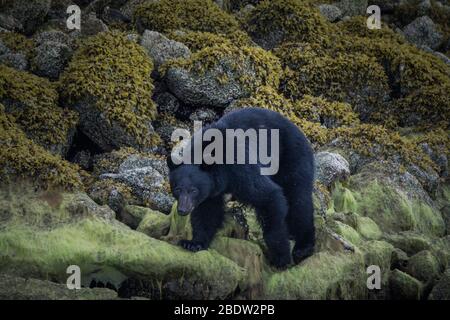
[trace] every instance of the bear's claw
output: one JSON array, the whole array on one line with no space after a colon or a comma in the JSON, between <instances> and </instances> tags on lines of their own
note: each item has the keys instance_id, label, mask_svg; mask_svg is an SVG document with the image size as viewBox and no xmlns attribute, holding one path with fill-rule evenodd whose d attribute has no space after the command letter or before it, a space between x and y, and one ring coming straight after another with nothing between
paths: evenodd
<instances>
[{"instance_id":1,"label":"bear's claw","mask_svg":"<svg viewBox=\"0 0 450 320\"><path fill-rule=\"evenodd\" d=\"M180 240L178 243L178 245L189 251L196 252L201 250L205 250L207 248L202 243L189 240Z\"/></svg>"}]
</instances>

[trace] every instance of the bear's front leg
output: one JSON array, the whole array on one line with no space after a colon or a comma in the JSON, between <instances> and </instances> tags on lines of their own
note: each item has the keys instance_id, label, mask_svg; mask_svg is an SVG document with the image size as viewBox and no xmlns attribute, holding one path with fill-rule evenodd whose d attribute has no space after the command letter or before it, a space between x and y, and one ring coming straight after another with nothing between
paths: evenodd
<instances>
[{"instance_id":1,"label":"bear's front leg","mask_svg":"<svg viewBox=\"0 0 450 320\"><path fill-rule=\"evenodd\" d=\"M191 220L193 239L191 240L180 240L178 244L187 250L195 252L208 249L209 246L213 238L217 231L222 225L224 217L224 205L223 196L218 196L218 197L207 199L194 210L191 215Z\"/></svg>"}]
</instances>

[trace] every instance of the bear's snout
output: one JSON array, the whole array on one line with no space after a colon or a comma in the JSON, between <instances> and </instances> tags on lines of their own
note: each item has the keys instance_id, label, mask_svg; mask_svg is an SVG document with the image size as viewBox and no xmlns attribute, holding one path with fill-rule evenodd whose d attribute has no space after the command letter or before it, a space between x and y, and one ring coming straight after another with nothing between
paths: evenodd
<instances>
[{"instance_id":1,"label":"bear's snout","mask_svg":"<svg viewBox=\"0 0 450 320\"><path fill-rule=\"evenodd\" d=\"M186 195L181 195L178 200L178 205L177 210L179 215L184 216L189 214L193 211L194 207L192 199Z\"/></svg>"}]
</instances>

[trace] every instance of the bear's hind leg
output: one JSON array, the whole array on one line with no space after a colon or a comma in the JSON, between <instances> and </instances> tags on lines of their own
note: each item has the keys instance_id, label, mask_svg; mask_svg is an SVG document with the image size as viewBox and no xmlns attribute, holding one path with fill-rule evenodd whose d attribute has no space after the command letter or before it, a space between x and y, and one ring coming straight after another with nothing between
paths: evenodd
<instances>
[{"instance_id":1,"label":"bear's hind leg","mask_svg":"<svg viewBox=\"0 0 450 320\"><path fill-rule=\"evenodd\" d=\"M199 205L191 214L191 220L193 239L191 240L180 240L179 245L188 250L196 252L194 251L206 250L209 246L213 238L217 231L222 225L224 217L224 203L223 196L208 199Z\"/></svg>"},{"instance_id":2,"label":"bear's hind leg","mask_svg":"<svg viewBox=\"0 0 450 320\"><path fill-rule=\"evenodd\" d=\"M303 260L310 256L314 253L315 239L315 233L312 196L311 193L300 190L293 190L289 194L288 198L289 208L288 215L286 220L289 228L289 233L295 238L295 245L292 252L294 263L298 264Z\"/></svg>"}]
</instances>

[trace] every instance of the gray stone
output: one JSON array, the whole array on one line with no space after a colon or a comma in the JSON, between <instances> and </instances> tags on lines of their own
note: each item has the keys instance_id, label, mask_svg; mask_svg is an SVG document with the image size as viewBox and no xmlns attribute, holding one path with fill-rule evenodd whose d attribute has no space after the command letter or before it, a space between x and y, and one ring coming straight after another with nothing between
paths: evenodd
<instances>
[{"instance_id":1,"label":"gray stone","mask_svg":"<svg viewBox=\"0 0 450 320\"><path fill-rule=\"evenodd\" d=\"M337 21L341 16L342 18L342 12L337 6L328 4L322 4L318 7L320 11L320 12L328 21L333 22Z\"/></svg>"},{"instance_id":2,"label":"gray stone","mask_svg":"<svg viewBox=\"0 0 450 320\"><path fill-rule=\"evenodd\" d=\"M68 35L61 31L55 30L51 30L49 31L45 31L38 33L32 37L34 41L37 46L41 45L47 42L50 42L62 44L69 46L71 46L72 41Z\"/></svg>"},{"instance_id":3,"label":"gray stone","mask_svg":"<svg viewBox=\"0 0 450 320\"><path fill-rule=\"evenodd\" d=\"M101 20L97 18L95 13L89 13L88 15L82 16L82 20L81 31L82 36L92 36L97 34L101 32L104 32L109 30L106 24Z\"/></svg>"},{"instance_id":4,"label":"gray stone","mask_svg":"<svg viewBox=\"0 0 450 320\"><path fill-rule=\"evenodd\" d=\"M205 108L201 108L196 110L188 117L192 121L201 121L205 124L207 124L215 121L218 120L219 116L218 115L214 110Z\"/></svg>"},{"instance_id":5,"label":"gray stone","mask_svg":"<svg viewBox=\"0 0 450 320\"><path fill-rule=\"evenodd\" d=\"M13 17L14 16L3 14L5 13L0 13L0 27L6 30L10 31L14 31L19 32L23 30L23 28L22 23Z\"/></svg>"},{"instance_id":6,"label":"gray stone","mask_svg":"<svg viewBox=\"0 0 450 320\"><path fill-rule=\"evenodd\" d=\"M159 32L145 30L142 36L140 44L144 47L149 55L153 60L155 68L159 68L163 64L169 60L179 58L189 58L191 53L188 47L181 43L167 38Z\"/></svg>"},{"instance_id":7,"label":"gray stone","mask_svg":"<svg viewBox=\"0 0 450 320\"><path fill-rule=\"evenodd\" d=\"M72 55L72 50L65 44L57 42L48 41L43 43L34 49L34 55L32 61L32 67L34 72L38 75L43 77L47 77L53 80L58 79L61 72L63 71Z\"/></svg>"},{"instance_id":8,"label":"gray stone","mask_svg":"<svg viewBox=\"0 0 450 320\"><path fill-rule=\"evenodd\" d=\"M10 52L10 50L0 39L0 55L2 55Z\"/></svg>"},{"instance_id":9,"label":"gray stone","mask_svg":"<svg viewBox=\"0 0 450 320\"><path fill-rule=\"evenodd\" d=\"M443 35L438 31L437 27L431 18L427 16L423 16L416 19L405 27L403 31L405 36L408 41L417 46L427 46L434 50L439 47L443 40Z\"/></svg>"},{"instance_id":10,"label":"gray stone","mask_svg":"<svg viewBox=\"0 0 450 320\"><path fill-rule=\"evenodd\" d=\"M171 94L167 92L162 92L162 93L158 95L155 97L155 101L157 104L159 112L173 114L180 108L180 103L176 97Z\"/></svg>"},{"instance_id":11,"label":"gray stone","mask_svg":"<svg viewBox=\"0 0 450 320\"><path fill-rule=\"evenodd\" d=\"M37 1L21 0L13 0L15 1L10 1L5 5L4 12L5 15L9 15L16 19L21 23L23 27L23 31L27 34L32 34L36 29L45 19L50 9L51 4L51 0L41 0Z\"/></svg>"},{"instance_id":12,"label":"gray stone","mask_svg":"<svg viewBox=\"0 0 450 320\"><path fill-rule=\"evenodd\" d=\"M27 70L28 68L28 63L27 59L25 55L21 53L6 53L0 56L0 63L8 66L18 70Z\"/></svg>"},{"instance_id":13,"label":"gray stone","mask_svg":"<svg viewBox=\"0 0 450 320\"><path fill-rule=\"evenodd\" d=\"M166 189L168 182L168 176L169 170L164 160L159 158L145 157L138 155L130 155L120 164L116 173L104 173L100 175L100 179L114 179L127 185L132 189L133 193L137 198L140 204L144 204L148 205L153 209L166 213L170 212L172 206L175 200Z\"/></svg>"},{"instance_id":14,"label":"gray stone","mask_svg":"<svg viewBox=\"0 0 450 320\"><path fill-rule=\"evenodd\" d=\"M336 153L326 152L320 152L315 155L316 171L317 180L318 180L324 185L328 187L332 186L335 182L346 179L350 174L349 164L345 158L340 155Z\"/></svg>"},{"instance_id":15,"label":"gray stone","mask_svg":"<svg viewBox=\"0 0 450 320\"><path fill-rule=\"evenodd\" d=\"M368 0L342 0L333 4L338 7L342 12L342 16L348 16L365 15L368 5Z\"/></svg>"}]
</instances>

